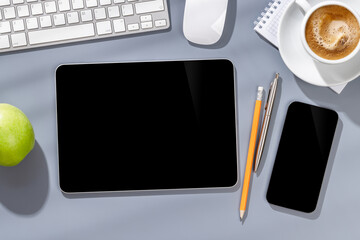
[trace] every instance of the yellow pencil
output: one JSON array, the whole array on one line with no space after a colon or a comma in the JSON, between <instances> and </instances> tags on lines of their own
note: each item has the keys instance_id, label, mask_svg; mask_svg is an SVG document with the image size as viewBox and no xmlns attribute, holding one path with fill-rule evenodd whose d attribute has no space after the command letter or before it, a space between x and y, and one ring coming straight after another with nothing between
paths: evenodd
<instances>
[{"instance_id":1,"label":"yellow pencil","mask_svg":"<svg viewBox=\"0 0 360 240\"><path fill-rule=\"evenodd\" d=\"M244 177L242 192L240 206L240 218L243 219L245 213L248 194L250 179L251 179L252 167L254 157L257 134L260 116L262 98L263 94L263 87L259 86L257 92L257 99L256 101L254 110L252 126L248 152L246 167Z\"/></svg>"}]
</instances>

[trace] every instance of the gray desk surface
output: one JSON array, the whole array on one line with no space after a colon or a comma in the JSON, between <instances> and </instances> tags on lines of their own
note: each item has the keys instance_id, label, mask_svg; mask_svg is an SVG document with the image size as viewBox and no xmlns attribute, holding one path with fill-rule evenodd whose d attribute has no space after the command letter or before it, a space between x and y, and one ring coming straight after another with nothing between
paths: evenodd
<instances>
[{"instance_id":1,"label":"gray desk surface","mask_svg":"<svg viewBox=\"0 0 360 240\"><path fill-rule=\"evenodd\" d=\"M231 6L223 40L213 47L201 47L190 44L182 35L182 25L184 5L184 0L169 0L172 26L170 31L160 33L101 41L89 42L0 55L0 101L15 105L25 112L34 126L36 137L36 147L21 164L14 168L0 168L0 239L60 239L165 239L197 239L360 239L359 217L360 209L360 110L360 79L353 80L340 95L327 88L313 86L298 79L287 69L277 50L259 38L253 30L253 22L269 0L236 1L230 0ZM67 196L60 191L58 183L57 147L55 114L54 73L58 64L84 62L117 62L137 60L170 59L189 59L194 58L228 58L235 64L238 97L239 165L240 183L243 178L256 89L259 84L267 88L275 73L280 72L282 79L269 132L271 137L267 141L259 174L253 175L246 219L244 223L240 223L238 210L241 192L240 184L227 191L201 192L164 192L160 194L150 194L128 195L114 194ZM340 119L324 182L318 207L314 214L301 214L269 205L265 196L287 107L294 100L330 108L337 111Z\"/></svg>"}]
</instances>

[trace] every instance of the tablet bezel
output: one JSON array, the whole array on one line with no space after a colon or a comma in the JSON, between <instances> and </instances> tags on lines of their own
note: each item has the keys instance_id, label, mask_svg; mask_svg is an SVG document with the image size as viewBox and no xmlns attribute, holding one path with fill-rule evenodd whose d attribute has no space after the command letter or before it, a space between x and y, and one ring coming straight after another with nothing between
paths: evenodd
<instances>
[{"instance_id":1,"label":"tablet bezel","mask_svg":"<svg viewBox=\"0 0 360 240\"><path fill-rule=\"evenodd\" d=\"M233 74L234 114L234 128L236 132L235 134L236 158L236 180L233 185L228 186L212 187L181 188L162 188L158 189L126 190L95 191L66 191L61 187L60 172L60 168L58 168L58 181L60 190L65 194L90 194L113 193L135 194L138 193L156 193L173 192L202 191L220 191L224 190L226 192L234 188L239 185L239 159L238 122L237 98L237 94L236 73L235 68L233 64L230 60L226 59L189 59L185 60L165 60L149 61L152 62L172 62L203 61L222 60L230 62L232 66L233 70ZM127 62L109 62L87 63L80 63L62 64L58 66L55 72L55 79L56 113L56 131L57 141L58 141L58 121L57 100L56 73L60 67L70 65L74 66L79 65L109 64L134 63L148 63L143 61L129 61ZM59 152L59 141L57 144L57 149L58 165L60 161Z\"/></svg>"}]
</instances>

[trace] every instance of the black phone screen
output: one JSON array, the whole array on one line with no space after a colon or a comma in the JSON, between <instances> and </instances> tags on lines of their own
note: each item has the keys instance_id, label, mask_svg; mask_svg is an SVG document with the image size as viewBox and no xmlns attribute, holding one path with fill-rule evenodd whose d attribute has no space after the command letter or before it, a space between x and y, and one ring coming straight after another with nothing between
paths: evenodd
<instances>
[{"instance_id":1,"label":"black phone screen","mask_svg":"<svg viewBox=\"0 0 360 240\"><path fill-rule=\"evenodd\" d=\"M335 111L294 101L289 107L285 121L274 165L267 192L267 199L269 203L283 207L308 213L313 212L316 207L332 144L338 119L338 115Z\"/></svg>"}]
</instances>

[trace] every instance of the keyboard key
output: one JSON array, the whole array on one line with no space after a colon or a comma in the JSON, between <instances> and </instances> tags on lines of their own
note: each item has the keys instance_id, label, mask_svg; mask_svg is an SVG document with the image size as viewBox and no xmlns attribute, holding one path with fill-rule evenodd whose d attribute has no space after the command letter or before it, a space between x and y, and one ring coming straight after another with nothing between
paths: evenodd
<instances>
[{"instance_id":1,"label":"keyboard key","mask_svg":"<svg viewBox=\"0 0 360 240\"><path fill-rule=\"evenodd\" d=\"M13 2L12 0L13 4L20 4L24 3L24 0L13 0Z\"/></svg>"},{"instance_id":2,"label":"keyboard key","mask_svg":"<svg viewBox=\"0 0 360 240\"><path fill-rule=\"evenodd\" d=\"M51 19L50 15L45 15L47 16L42 16L39 18L40 24L40 26L43 28L50 27L52 26Z\"/></svg>"},{"instance_id":3,"label":"keyboard key","mask_svg":"<svg viewBox=\"0 0 360 240\"><path fill-rule=\"evenodd\" d=\"M134 31L139 30L139 24L137 23L133 23L135 24L128 24L128 30L130 31Z\"/></svg>"},{"instance_id":4,"label":"keyboard key","mask_svg":"<svg viewBox=\"0 0 360 240\"><path fill-rule=\"evenodd\" d=\"M13 27L13 31L15 32L22 31L25 29L23 20L21 19L17 20L14 20L12 23Z\"/></svg>"},{"instance_id":5,"label":"keyboard key","mask_svg":"<svg viewBox=\"0 0 360 240\"><path fill-rule=\"evenodd\" d=\"M98 36L99 35L111 34L112 32L111 25L110 21L106 21L102 22L97 22L96 24Z\"/></svg>"},{"instance_id":6,"label":"keyboard key","mask_svg":"<svg viewBox=\"0 0 360 240\"><path fill-rule=\"evenodd\" d=\"M86 6L89 7L96 7L97 5L97 0L85 0L86 2Z\"/></svg>"},{"instance_id":7,"label":"keyboard key","mask_svg":"<svg viewBox=\"0 0 360 240\"><path fill-rule=\"evenodd\" d=\"M124 19L115 19L117 20L113 20L113 24L114 30L115 33L122 32L124 32L126 30L125 27L125 23Z\"/></svg>"},{"instance_id":8,"label":"keyboard key","mask_svg":"<svg viewBox=\"0 0 360 240\"><path fill-rule=\"evenodd\" d=\"M73 9L75 10L78 9L82 9L84 8L84 4L83 0L72 0Z\"/></svg>"},{"instance_id":9,"label":"keyboard key","mask_svg":"<svg viewBox=\"0 0 360 240\"><path fill-rule=\"evenodd\" d=\"M26 24L27 28L31 30L33 29L37 29L38 27L38 23L37 18L33 17L35 18L30 18L26 19Z\"/></svg>"},{"instance_id":10,"label":"keyboard key","mask_svg":"<svg viewBox=\"0 0 360 240\"><path fill-rule=\"evenodd\" d=\"M10 5L10 0L0 0L0 6L6 6Z\"/></svg>"},{"instance_id":11,"label":"keyboard key","mask_svg":"<svg viewBox=\"0 0 360 240\"><path fill-rule=\"evenodd\" d=\"M121 3L125 3L125 0L114 0L114 3L117 4Z\"/></svg>"},{"instance_id":12,"label":"keyboard key","mask_svg":"<svg viewBox=\"0 0 360 240\"><path fill-rule=\"evenodd\" d=\"M34 45L44 43L54 42L68 40L77 39L87 37L95 36L94 28L92 23L88 23L88 24L68 26L67 27L55 28L37 31L33 31L28 33L29 41L31 45Z\"/></svg>"},{"instance_id":13,"label":"keyboard key","mask_svg":"<svg viewBox=\"0 0 360 240\"><path fill-rule=\"evenodd\" d=\"M93 19L91 10L83 10L85 11L81 11L81 20L84 22L88 21L92 21Z\"/></svg>"},{"instance_id":14,"label":"keyboard key","mask_svg":"<svg viewBox=\"0 0 360 240\"><path fill-rule=\"evenodd\" d=\"M155 27L162 27L166 26L166 20L159 20L155 21Z\"/></svg>"},{"instance_id":15,"label":"keyboard key","mask_svg":"<svg viewBox=\"0 0 360 240\"><path fill-rule=\"evenodd\" d=\"M100 4L101 6L110 5L111 4L111 0L100 0Z\"/></svg>"},{"instance_id":16,"label":"keyboard key","mask_svg":"<svg viewBox=\"0 0 360 240\"><path fill-rule=\"evenodd\" d=\"M57 11L56 7L56 3L53 1L49 2L45 2L44 7L45 5L45 12L48 13L55 13Z\"/></svg>"},{"instance_id":17,"label":"keyboard key","mask_svg":"<svg viewBox=\"0 0 360 240\"><path fill-rule=\"evenodd\" d=\"M55 27L56 26L65 25L65 15L63 14L55 14L57 15L53 15L53 19Z\"/></svg>"},{"instance_id":18,"label":"keyboard key","mask_svg":"<svg viewBox=\"0 0 360 240\"><path fill-rule=\"evenodd\" d=\"M0 21L2 19L2 15L0 10Z\"/></svg>"},{"instance_id":19,"label":"keyboard key","mask_svg":"<svg viewBox=\"0 0 360 240\"><path fill-rule=\"evenodd\" d=\"M19 34L15 34L11 35L12 46L15 47L25 46L27 45L27 41L26 38L25 33L17 33Z\"/></svg>"},{"instance_id":20,"label":"keyboard key","mask_svg":"<svg viewBox=\"0 0 360 240\"><path fill-rule=\"evenodd\" d=\"M79 21L79 17L77 12L70 12L68 13L67 14L67 19L69 24L71 24L78 23Z\"/></svg>"},{"instance_id":21,"label":"keyboard key","mask_svg":"<svg viewBox=\"0 0 360 240\"><path fill-rule=\"evenodd\" d=\"M2 49L9 48L10 46L9 37L6 35L0 35L0 49Z\"/></svg>"},{"instance_id":22,"label":"keyboard key","mask_svg":"<svg viewBox=\"0 0 360 240\"><path fill-rule=\"evenodd\" d=\"M25 2L29 3L33 2L37 2L37 0L28 0Z\"/></svg>"},{"instance_id":23,"label":"keyboard key","mask_svg":"<svg viewBox=\"0 0 360 240\"><path fill-rule=\"evenodd\" d=\"M111 6L113 7L108 7L108 12L109 18L113 18L121 16L120 15L119 7L117 6Z\"/></svg>"},{"instance_id":24,"label":"keyboard key","mask_svg":"<svg viewBox=\"0 0 360 240\"><path fill-rule=\"evenodd\" d=\"M122 7L122 15L125 16L129 16L134 14L133 5L131 4L128 4L120 6Z\"/></svg>"},{"instance_id":25,"label":"keyboard key","mask_svg":"<svg viewBox=\"0 0 360 240\"><path fill-rule=\"evenodd\" d=\"M59 11L63 12L64 11L69 11L70 9L70 4L69 0L58 0L58 5Z\"/></svg>"},{"instance_id":26,"label":"keyboard key","mask_svg":"<svg viewBox=\"0 0 360 240\"><path fill-rule=\"evenodd\" d=\"M19 17L26 17L30 15L29 10L29 9L28 5L20 5L22 6L17 6L17 13Z\"/></svg>"},{"instance_id":27,"label":"keyboard key","mask_svg":"<svg viewBox=\"0 0 360 240\"><path fill-rule=\"evenodd\" d=\"M42 4L40 3L35 3L37 4L33 4L32 3L31 8L32 15L39 15L43 14ZM59 0L60 3L61 0Z\"/></svg>"},{"instance_id":28,"label":"keyboard key","mask_svg":"<svg viewBox=\"0 0 360 240\"><path fill-rule=\"evenodd\" d=\"M151 21L152 20L152 16L150 15L144 15L140 16L140 21L143 22Z\"/></svg>"},{"instance_id":29,"label":"keyboard key","mask_svg":"<svg viewBox=\"0 0 360 240\"><path fill-rule=\"evenodd\" d=\"M15 8L14 7L10 7L8 8L4 8L4 18L7 19L12 19L16 17L15 10Z\"/></svg>"},{"instance_id":30,"label":"keyboard key","mask_svg":"<svg viewBox=\"0 0 360 240\"><path fill-rule=\"evenodd\" d=\"M11 32L10 22L6 21L7 22L0 22L0 33L7 33Z\"/></svg>"},{"instance_id":31,"label":"keyboard key","mask_svg":"<svg viewBox=\"0 0 360 240\"><path fill-rule=\"evenodd\" d=\"M94 15L96 20L98 20L105 19L106 17L105 8L97 8L99 9L94 9Z\"/></svg>"},{"instance_id":32,"label":"keyboard key","mask_svg":"<svg viewBox=\"0 0 360 240\"><path fill-rule=\"evenodd\" d=\"M141 28L144 29L148 29L153 27L153 23L150 21L146 22L142 22L141 24Z\"/></svg>"},{"instance_id":33,"label":"keyboard key","mask_svg":"<svg viewBox=\"0 0 360 240\"><path fill-rule=\"evenodd\" d=\"M156 0L152 1L149 1L138 3L135 4L136 13L139 14L154 12L159 11L164 11L165 9L164 5L163 0Z\"/></svg>"}]
</instances>

